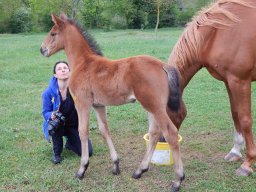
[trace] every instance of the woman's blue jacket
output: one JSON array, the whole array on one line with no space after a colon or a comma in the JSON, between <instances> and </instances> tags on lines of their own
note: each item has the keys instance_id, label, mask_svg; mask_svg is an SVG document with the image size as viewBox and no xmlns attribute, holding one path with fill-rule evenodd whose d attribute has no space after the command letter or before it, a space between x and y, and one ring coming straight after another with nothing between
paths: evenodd
<instances>
[{"instance_id":1,"label":"woman's blue jacket","mask_svg":"<svg viewBox=\"0 0 256 192\"><path fill-rule=\"evenodd\" d=\"M50 120L52 112L56 111L59 109L60 105L60 98L59 89L57 81L58 80L54 77L53 76L50 80L49 85L44 91L42 94L42 114L44 118L43 129L44 135L48 142L50 142L50 139L47 127L48 125L48 121Z\"/></svg>"}]
</instances>

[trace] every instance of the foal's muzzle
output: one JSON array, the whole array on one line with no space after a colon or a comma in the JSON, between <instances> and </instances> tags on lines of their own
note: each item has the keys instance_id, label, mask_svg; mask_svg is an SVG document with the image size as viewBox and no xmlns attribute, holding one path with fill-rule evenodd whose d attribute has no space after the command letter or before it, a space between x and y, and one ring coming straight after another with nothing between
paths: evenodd
<instances>
[{"instance_id":1,"label":"foal's muzzle","mask_svg":"<svg viewBox=\"0 0 256 192\"><path fill-rule=\"evenodd\" d=\"M48 49L46 48L41 47L40 50L41 54L46 57L48 56Z\"/></svg>"}]
</instances>

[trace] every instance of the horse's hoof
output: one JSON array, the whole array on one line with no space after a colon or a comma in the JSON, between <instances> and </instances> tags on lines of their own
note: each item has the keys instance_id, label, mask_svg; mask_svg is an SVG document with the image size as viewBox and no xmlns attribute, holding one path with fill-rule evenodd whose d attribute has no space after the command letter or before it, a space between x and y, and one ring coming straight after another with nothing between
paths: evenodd
<instances>
[{"instance_id":1,"label":"horse's hoof","mask_svg":"<svg viewBox=\"0 0 256 192\"><path fill-rule=\"evenodd\" d=\"M180 184L179 186L176 182L172 182L171 187L171 192L178 192L180 188Z\"/></svg>"},{"instance_id":2,"label":"horse's hoof","mask_svg":"<svg viewBox=\"0 0 256 192\"><path fill-rule=\"evenodd\" d=\"M236 170L236 175L239 176L250 176L253 172L252 168L243 166L242 166Z\"/></svg>"},{"instance_id":3,"label":"horse's hoof","mask_svg":"<svg viewBox=\"0 0 256 192\"><path fill-rule=\"evenodd\" d=\"M242 160L242 156L239 155L232 152L229 153L223 158L227 161L232 162L241 161Z\"/></svg>"},{"instance_id":4,"label":"horse's hoof","mask_svg":"<svg viewBox=\"0 0 256 192\"><path fill-rule=\"evenodd\" d=\"M142 175L144 173L148 171L150 169L148 168L146 169L144 169L139 172L141 173L137 173L137 171L133 173L132 178L137 179L139 179Z\"/></svg>"}]
</instances>

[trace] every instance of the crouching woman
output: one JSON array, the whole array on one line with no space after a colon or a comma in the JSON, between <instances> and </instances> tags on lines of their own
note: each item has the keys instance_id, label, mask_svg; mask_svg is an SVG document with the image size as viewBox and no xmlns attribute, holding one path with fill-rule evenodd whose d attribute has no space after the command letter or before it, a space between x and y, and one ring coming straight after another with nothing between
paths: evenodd
<instances>
[{"instance_id":1,"label":"crouching woman","mask_svg":"<svg viewBox=\"0 0 256 192\"><path fill-rule=\"evenodd\" d=\"M70 94L68 87L68 81L70 74L70 69L68 63L64 61L59 61L55 63L53 70L53 76L50 80L49 85L43 93L42 96L42 114L44 118L43 128L44 134L46 139L50 142L50 135L52 139L53 149L52 163L57 164L63 160L61 154L63 150L63 136L66 136L66 140L65 149L71 150L75 153L80 156L81 154L81 143L78 130L78 117L77 112L74 105L74 102ZM91 156L93 152L91 140L89 138L88 142L89 150L89 156Z\"/></svg>"}]
</instances>

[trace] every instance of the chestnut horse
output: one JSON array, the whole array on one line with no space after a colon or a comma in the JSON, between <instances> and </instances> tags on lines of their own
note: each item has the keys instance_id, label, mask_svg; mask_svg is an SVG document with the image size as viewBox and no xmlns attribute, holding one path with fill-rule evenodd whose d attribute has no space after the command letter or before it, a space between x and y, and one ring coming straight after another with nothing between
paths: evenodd
<instances>
[{"instance_id":1,"label":"chestnut horse","mask_svg":"<svg viewBox=\"0 0 256 192\"><path fill-rule=\"evenodd\" d=\"M201 68L205 67L212 76L217 79L224 82L229 95L231 110L234 123L234 145L230 152L225 156L225 160L230 161L240 161L242 157L241 151L245 140L246 153L246 157L242 165L237 169L236 174L240 176L249 176L253 171L251 167L256 160L256 147L254 141L252 130L251 97L251 81L256 81L256 1L250 0L219 0L200 12L187 26L173 49L168 61L168 65L176 68L180 75L181 94L191 79ZM177 128L181 125L182 119L176 124ZM176 118L176 114L173 114L172 118ZM185 113L181 115L185 117Z\"/></svg>"},{"instance_id":2,"label":"chestnut horse","mask_svg":"<svg viewBox=\"0 0 256 192\"><path fill-rule=\"evenodd\" d=\"M147 150L143 159L137 170L133 173L133 178L140 178L142 174L148 170L151 158L160 134L163 134L166 140L172 148L174 161L174 170L176 175L176 179L172 184L172 190L175 191L179 190L180 183L184 178L183 167L180 154L180 149L178 141L178 130L168 115L184 109L183 104L180 100L180 91L178 74L173 67L164 67L164 63L157 59L149 56L138 56L115 60L108 59L103 56L96 43L88 33L62 13L60 17L52 15L52 19L54 25L41 46L41 52L44 56L48 57L57 52L64 49L71 68L71 75L69 81L69 87L78 113L79 123L79 133L81 141L82 151L80 167L76 175L79 179L83 178L85 172L89 164L88 146L89 122L89 117L90 109L93 107L95 111L100 130L109 148L113 165L112 174L119 174L119 158L110 137L106 117L106 111L105 106L112 105L120 105L138 100L149 115L149 144Z\"/></svg>"}]
</instances>

